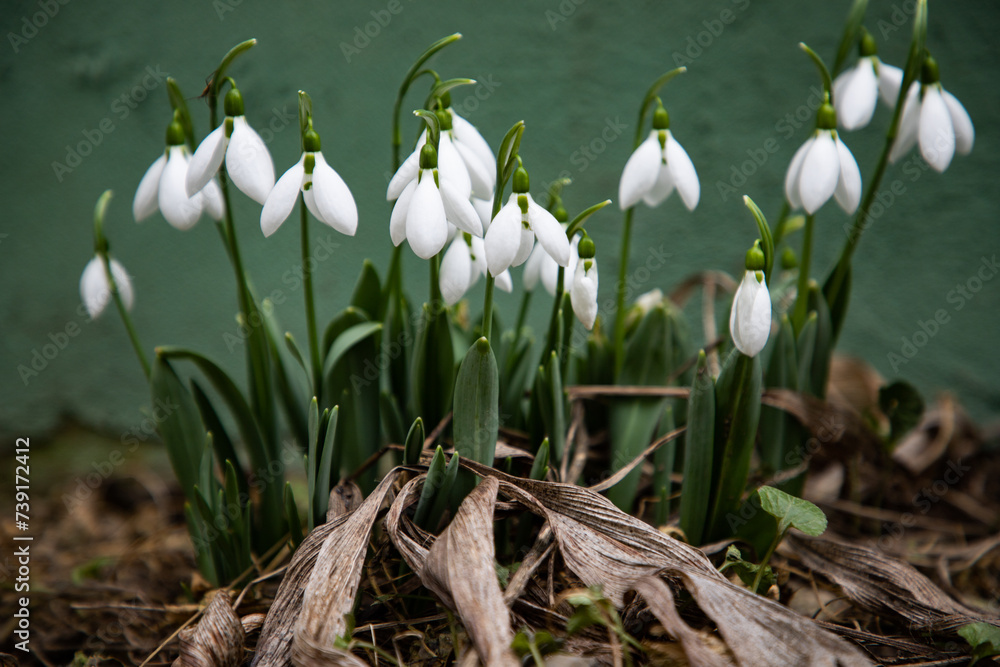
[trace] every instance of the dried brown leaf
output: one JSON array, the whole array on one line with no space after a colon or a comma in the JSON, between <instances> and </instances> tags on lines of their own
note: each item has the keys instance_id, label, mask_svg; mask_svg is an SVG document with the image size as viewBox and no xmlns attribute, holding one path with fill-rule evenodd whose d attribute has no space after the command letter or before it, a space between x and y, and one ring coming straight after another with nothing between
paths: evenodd
<instances>
[{"instance_id":1,"label":"dried brown leaf","mask_svg":"<svg viewBox=\"0 0 1000 667\"><path fill-rule=\"evenodd\" d=\"M210 601L197 625L183 630L179 633L180 647L179 664L183 667L236 667L242 663L244 651L245 632L243 626L233 610L229 593L224 590L219 590Z\"/></svg>"}]
</instances>

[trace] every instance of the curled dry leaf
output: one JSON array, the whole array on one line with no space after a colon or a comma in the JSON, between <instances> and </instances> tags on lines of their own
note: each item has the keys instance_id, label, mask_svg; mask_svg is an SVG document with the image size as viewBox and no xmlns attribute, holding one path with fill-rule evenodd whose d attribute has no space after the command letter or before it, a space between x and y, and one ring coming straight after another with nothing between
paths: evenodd
<instances>
[{"instance_id":1,"label":"curled dry leaf","mask_svg":"<svg viewBox=\"0 0 1000 667\"><path fill-rule=\"evenodd\" d=\"M982 622L1000 626L1000 618L966 607L953 599L909 564L886 556L875 550L826 538L814 538L794 533L786 543L805 566L822 574L841 587L845 595L853 601L876 614L899 617L908 622L913 630L926 631L953 631L966 624Z\"/></svg>"},{"instance_id":2,"label":"curled dry leaf","mask_svg":"<svg viewBox=\"0 0 1000 667\"><path fill-rule=\"evenodd\" d=\"M236 667L242 663L244 651L245 633L240 620L233 611L229 592L219 589L205 609L204 614L196 626L182 630L179 635L180 645L180 656L178 662L181 667Z\"/></svg>"}]
</instances>

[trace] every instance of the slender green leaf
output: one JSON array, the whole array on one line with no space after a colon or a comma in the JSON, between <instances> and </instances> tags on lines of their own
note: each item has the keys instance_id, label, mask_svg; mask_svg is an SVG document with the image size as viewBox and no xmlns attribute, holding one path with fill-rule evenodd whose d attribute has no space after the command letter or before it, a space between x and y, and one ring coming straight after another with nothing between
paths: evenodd
<instances>
[{"instance_id":1,"label":"slender green leaf","mask_svg":"<svg viewBox=\"0 0 1000 667\"><path fill-rule=\"evenodd\" d=\"M683 463L683 484L680 502L680 526L692 545L701 545L706 532L713 489L713 454L715 434L715 386L708 369L706 353L702 349L699 353L697 369L688 405L688 421L685 436L685 451Z\"/></svg>"},{"instance_id":2,"label":"slender green leaf","mask_svg":"<svg viewBox=\"0 0 1000 667\"><path fill-rule=\"evenodd\" d=\"M364 322L350 327L334 339L328 351L324 365L324 376L328 375L340 359L359 342L381 330L382 326L381 322Z\"/></svg>"},{"instance_id":3,"label":"slender green leaf","mask_svg":"<svg viewBox=\"0 0 1000 667\"><path fill-rule=\"evenodd\" d=\"M157 353L152 367L151 384L153 405L166 405L163 418L156 427L165 444L170 461L183 492L190 502L194 500L193 490L199 479L199 465L206 432L194 400L171 366L167 359Z\"/></svg>"},{"instance_id":4,"label":"slender green leaf","mask_svg":"<svg viewBox=\"0 0 1000 667\"><path fill-rule=\"evenodd\" d=\"M675 439L663 444L654 454L653 460L654 468L652 483L653 487L653 494L657 500L655 512L655 525L660 526L665 525L671 511L672 482L671 478L675 465L677 443ZM661 438L673 431L676 427L672 405L668 404L664 409L657 431L657 439Z\"/></svg>"},{"instance_id":5,"label":"slender green leaf","mask_svg":"<svg viewBox=\"0 0 1000 667\"><path fill-rule=\"evenodd\" d=\"M337 443L336 437L339 419L339 406L334 406L325 420L325 432L318 467L316 482L314 489L313 502L315 506L315 518L320 522L325 521L333 479L335 454Z\"/></svg>"},{"instance_id":6,"label":"slender green leaf","mask_svg":"<svg viewBox=\"0 0 1000 667\"><path fill-rule=\"evenodd\" d=\"M541 444L537 451L528 477L535 480L544 480L548 471L549 453L550 449L549 440L546 438Z\"/></svg>"},{"instance_id":7,"label":"slender green leaf","mask_svg":"<svg viewBox=\"0 0 1000 667\"><path fill-rule=\"evenodd\" d=\"M416 465L419 461L420 455L422 451L425 439L425 432L422 418L418 417L413 423L406 437L404 449L404 463L407 465Z\"/></svg>"},{"instance_id":8,"label":"slender green leaf","mask_svg":"<svg viewBox=\"0 0 1000 667\"><path fill-rule=\"evenodd\" d=\"M350 303L351 305L364 311L373 320L379 317L382 289L377 271L373 263L365 258L362 269L352 295Z\"/></svg>"},{"instance_id":9,"label":"slender green leaf","mask_svg":"<svg viewBox=\"0 0 1000 667\"><path fill-rule=\"evenodd\" d=\"M414 515L414 523L426 530L432 529L427 520L435 498L444 484L445 463L445 456L442 447L438 446L429 465Z\"/></svg>"},{"instance_id":10,"label":"slender green leaf","mask_svg":"<svg viewBox=\"0 0 1000 667\"><path fill-rule=\"evenodd\" d=\"M240 459L230 438L210 400L197 382L192 380L192 393L199 410L204 426L211 434L217 460L222 461L232 461L238 467L241 472L237 477L240 493L248 494L247 482L240 463Z\"/></svg>"}]
</instances>

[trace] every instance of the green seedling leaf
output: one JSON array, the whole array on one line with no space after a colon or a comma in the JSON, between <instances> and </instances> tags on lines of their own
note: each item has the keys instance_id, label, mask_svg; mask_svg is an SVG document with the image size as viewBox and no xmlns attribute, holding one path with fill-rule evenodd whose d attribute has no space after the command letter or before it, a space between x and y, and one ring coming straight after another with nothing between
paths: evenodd
<instances>
[{"instance_id":1,"label":"green seedling leaf","mask_svg":"<svg viewBox=\"0 0 1000 667\"><path fill-rule=\"evenodd\" d=\"M330 346L324 363L323 372L325 378L342 357L359 342L381 330L382 326L381 322L362 322L348 328L335 338Z\"/></svg>"},{"instance_id":2,"label":"green seedling leaf","mask_svg":"<svg viewBox=\"0 0 1000 667\"><path fill-rule=\"evenodd\" d=\"M208 431L212 433L212 439L217 460L224 461L231 461L241 471L240 460L229 436L208 397L197 382L192 380L192 393L201 415L203 424ZM240 473L237 477L240 493L248 494L246 476Z\"/></svg>"},{"instance_id":3,"label":"green seedling leaf","mask_svg":"<svg viewBox=\"0 0 1000 667\"><path fill-rule=\"evenodd\" d=\"M164 410L165 416L158 424L157 428L165 444L170 461L185 496L192 503L194 499L193 490L199 479L198 469L206 433L195 401L165 357L157 354L152 366L151 383L153 405L171 406L172 410Z\"/></svg>"},{"instance_id":4,"label":"green seedling leaf","mask_svg":"<svg viewBox=\"0 0 1000 667\"><path fill-rule=\"evenodd\" d=\"M723 572L731 568L746 586L751 587L763 567L763 572L757 590L767 591L774 584L776 579L772 568L766 564L758 565L744 560L742 553L738 547L732 545L728 548L724 564L719 570Z\"/></svg>"},{"instance_id":5,"label":"green seedling leaf","mask_svg":"<svg viewBox=\"0 0 1000 667\"><path fill-rule=\"evenodd\" d=\"M304 353L291 332L285 332L284 337L286 347L292 356L309 378L312 374L311 371L307 363L306 364Z\"/></svg>"},{"instance_id":6,"label":"green seedling leaf","mask_svg":"<svg viewBox=\"0 0 1000 667\"><path fill-rule=\"evenodd\" d=\"M660 526L665 525L671 511L671 500L672 486L671 475L674 470L677 445L676 438L661 446L654 454L653 460L654 468L652 483L654 494L657 500L655 511L655 525ZM662 438L674 430L676 426L672 405L668 404L665 408L657 430L657 439Z\"/></svg>"},{"instance_id":7,"label":"green seedling leaf","mask_svg":"<svg viewBox=\"0 0 1000 667\"><path fill-rule=\"evenodd\" d=\"M973 664L982 658L1000 655L1000 628L988 623L979 622L962 626L957 633L967 641L972 649Z\"/></svg>"},{"instance_id":8,"label":"green seedling leaf","mask_svg":"<svg viewBox=\"0 0 1000 667\"><path fill-rule=\"evenodd\" d=\"M811 536L820 536L827 528L827 518L820 508L808 501L788 494L776 488L768 486L758 488L762 509L776 518L779 523L778 531L779 535L785 532L789 527L793 527Z\"/></svg>"},{"instance_id":9,"label":"green seedling leaf","mask_svg":"<svg viewBox=\"0 0 1000 667\"><path fill-rule=\"evenodd\" d=\"M412 425L406 437L404 448L404 463L408 465L416 465L419 461L420 456L426 437L422 418L418 417Z\"/></svg>"},{"instance_id":10,"label":"green seedling leaf","mask_svg":"<svg viewBox=\"0 0 1000 667\"><path fill-rule=\"evenodd\" d=\"M382 290L379 277L375 266L369 259L365 259L351 298L350 304L366 313L370 319L379 318L382 295Z\"/></svg>"},{"instance_id":11,"label":"green seedling leaf","mask_svg":"<svg viewBox=\"0 0 1000 667\"><path fill-rule=\"evenodd\" d=\"M495 358L488 340L482 336L470 347L461 365L455 385L453 427L456 452L461 456L492 467L499 426L499 375Z\"/></svg>"},{"instance_id":12,"label":"green seedling leaf","mask_svg":"<svg viewBox=\"0 0 1000 667\"><path fill-rule=\"evenodd\" d=\"M543 480L546 476L548 472L549 450L550 452L549 439L545 438L539 447L536 453L529 475L530 478L536 480Z\"/></svg>"},{"instance_id":13,"label":"green seedling leaf","mask_svg":"<svg viewBox=\"0 0 1000 667\"><path fill-rule=\"evenodd\" d=\"M890 429L889 444L895 444L904 435L919 424L925 408L924 400L915 387L905 381L896 381L879 389L879 407L888 417L890 421Z\"/></svg>"},{"instance_id":14,"label":"green seedling leaf","mask_svg":"<svg viewBox=\"0 0 1000 667\"><path fill-rule=\"evenodd\" d=\"M443 448L439 445L436 449L434 455L428 468L414 516L414 523L426 530L430 530L427 520L436 495L440 490L444 482L445 457Z\"/></svg>"},{"instance_id":15,"label":"green seedling leaf","mask_svg":"<svg viewBox=\"0 0 1000 667\"><path fill-rule=\"evenodd\" d=\"M336 436L339 419L340 406L334 406L332 410L324 411L324 417L325 431L317 471L313 499L316 519L321 522L325 520L329 504L330 492L332 488L333 463L336 446Z\"/></svg>"}]
</instances>

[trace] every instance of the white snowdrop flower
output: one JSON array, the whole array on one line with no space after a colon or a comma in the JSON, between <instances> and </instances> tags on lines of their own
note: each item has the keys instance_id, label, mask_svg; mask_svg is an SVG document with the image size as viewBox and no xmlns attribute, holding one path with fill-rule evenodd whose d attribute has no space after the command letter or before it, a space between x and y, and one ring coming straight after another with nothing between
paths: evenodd
<instances>
[{"instance_id":1,"label":"white snowdrop flower","mask_svg":"<svg viewBox=\"0 0 1000 667\"><path fill-rule=\"evenodd\" d=\"M686 207L692 211L700 199L700 184L693 164L684 149L673 137L669 129L669 116L661 105L654 114L653 129L648 137L635 150L625 165L619 185L619 205L623 211L635 205L641 200L651 207L659 206L676 188Z\"/></svg>"},{"instance_id":2,"label":"white snowdrop flower","mask_svg":"<svg viewBox=\"0 0 1000 667\"><path fill-rule=\"evenodd\" d=\"M279 179L264 203L260 221L263 234L268 237L275 232L290 214L301 191L307 207L314 217L343 234L353 236L357 230L358 214L355 201L347 185L335 170L328 165L320 149L321 145L319 136L310 126L305 135L305 149L299 161Z\"/></svg>"},{"instance_id":3,"label":"white snowdrop flower","mask_svg":"<svg viewBox=\"0 0 1000 667\"><path fill-rule=\"evenodd\" d=\"M585 236L579 244L580 257L575 269L572 286L570 293L571 304L575 314L580 321L588 330L592 329L596 320L598 309L598 274L594 243L590 238Z\"/></svg>"},{"instance_id":4,"label":"white snowdrop flower","mask_svg":"<svg viewBox=\"0 0 1000 667\"><path fill-rule=\"evenodd\" d=\"M865 30L859 44L860 57L854 67L845 70L833 81L833 96L839 124L842 128L849 131L862 128L868 125L872 118L880 96L890 108L894 106L902 77L902 71L890 65L883 64L876 55L877 50L874 38Z\"/></svg>"},{"instance_id":5,"label":"white snowdrop flower","mask_svg":"<svg viewBox=\"0 0 1000 667\"><path fill-rule=\"evenodd\" d=\"M457 148L468 166L473 162L472 157L482 167L487 179L488 187L477 192L476 183L473 181L473 195L479 198L491 198L496 179L496 159L488 143L471 123L457 114L453 109L449 108L453 127L451 133L452 138ZM471 178L474 167L469 167L470 176Z\"/></svg>"},{"instance_id":6,"label":"white snowdrop flower","mask_svg":"<svg viewBox=\"0 0 1000 667\"><path fill-rule=\"evenodd\" d=\"M771 323L771 302L763 271L748 269L736 291L733 301L730 318L730 333L736 348L746 356L753 357L760 353L766 344L770 333ZM761 252L761 266L763 263L763 256Z\"/></svg>"},{"instance_id":7,"label":"white snowdrop flower","mask_svg":"<svg viewBox=\"0 0 1000 667\"><path fill-rule=\"evenodd\" d=\"M215 220L222 220L226 211L220 187L214 179L207 180L202 189L189 196L186 187L186 179L190 164L191 157L184 142L184 135L180 123L175 120L167 129L167 149L146 171L137 189L133 202L133 214L136 221L140 222L159 210L170 224L181 231L192 228L205 209Z\"/></svg>"},{"instance_id":8,"label":"white snowdrop flower","mask_svg":"<svg viewBox=\"0 0 1000 667\"><path fill-rule=\"evenodd\" d=\"M487 267L485 246L482 239L463 232L456 235L442 259L440 270L439 283L442 295L447 305L451 306L458 302L476 283L480 277L486 275ZM506 271L495 279L495 285L503 291L512 292L513 284L509 271Z\"/></svg>"},{"instance_id":9,"label":"white snowdrop flower","mask_svg":"<svg viewBox=\"0 0 1000 667\"><path fill-rule=\"evenodd\" d=\"M955 153L965 155L972 151L975 136L973 124L965 108L952 94L944 90L940 82L938 66L934 58L928 57L924 63L921 84L914 83L909 90L904 104L897 137L889 156L890 162L895 163L918 142L922 158L938 172L944 172L950 164Z\"/></svg>"},{"instance_id":10,"label":"white snowdrop flower","mask_svg":"<svg viewBox=\"0 0 1000 667\"><path fill-rule=\"evenodd\" d=\"M448 132L441 131L437 150L438 162L437 162L440 179L449 183L454 191L465 199L469 199L473 192L472 180L467 166ZM419 137L415 150L406 158L390 181L387 190L387 200L391 201L399 198L407 186L417 179L420 168L420 155L422 148L428 142L426 129ZM476 197L484 198L492 196L492 185L484 191L480 191ZM478 177L483 176L481 169Z\"/></svg>"},{"instance_id":11,"label":"white snowdrop flower","mask_svg":"<svg viewBox=\"0 0 1000 667\"><path fill-rule=\"evenodd\" d=\"M437 166L437 154L432 145L426 143L420 150L420 168L416 177L407 184L396 200L390 219L390 237L396 246L407 240L416 255L424 259L429 259L439 253L447 242L449 234L448 223L450 222L461 230L474 236L483 237L481 220L467 197L458 192L452 182L442 177Z\"/></svg>"},{"instance_id":12,"label":"white snowdrop flower","mask_svg":"<svg viewBox=\"0 0 1000 667\"><path fill-rule=\"evenodd\" d=\"M850 214L856 210L860 202L861 192L861 176L856 162L850 151L840 139L836 131L836 112L830 104L823 104L817 114L817 128L814 133L795 153L786 174L785 183L785 193L793 209L804 208L807 213L812 215L833 196L844 211Z\"/></svg>"},{"instance_id":13,"label":"white snowdrop flower","mask_svg":"<svg viewBox=\"0 0 1000 667\"><path fill-rule=\"evenodd\" d=\"M532 291L540 281L545 289L550 295L555 296L558 279L559 264L548 254L540 243L535 243L531 254L526 262L523 277L524 288L528 291ZM575 273L578 261L578 254L579 236L575 235L570 247L570 258L564 273L564 277L572 277Z\"/></svg>"},{"instance_id":14,"label":"white snowdrop flower","mask_svg":"<svg viewBox=\"0 0 1000 667\"><path fill-rule=\"evenodd\" d=\"M655 307L664 304L664 296L661 288L655 288L637 297L634 305L644 315Z\"/></svg>"},{"instance_id":15,"label":"white snowdrop flower","mask_svg":"<svg viewBox=\"0 0 1000 667\"><path fill-rule=\"evenodd\" d=\"M102 258L99 254L89 261L82 274L80 282L80 293L90 318L95 319L103 312L112 297L112 288L108 278ZM127 310L131 310L134 302L134 294L130 277L122 265L115 259L109 257L109 266L123 304Z\"/></svg>"},{"instance_id":16,"label":"white snowdrop flower","mask_svg":"<svg viewBox=\"0 0 1000 667\"><path fill-rule=\"evenodd\" d=\"M198 193L218 171L225 159L227 172L238 189L259 203L264 204L275 182L274 166L267 147L257 132L252 129L245 118L243 100L237 88L231 88L224 97L225 118L222 124L205 137L195 152L187 174L186 189L189 194Z\"/></svg>"},{"instance_id":17,"label":"white snowdrop flower","mask_svg":"<svg viewBox=\"0 0 1000 667\"><path fill-rule=\"evenodd\" d=\"M481 221L484 235L487 231L492 218L493 194L491 193L489 198L483 199L473 197L471 201L473 206Z\"/></svg>"},{"instance_id":18,"label":"white snowdrop flower","mask_svg":"<svg viewBox=\"0 0 1000 667\"><path fill-rule=\"evenodd\" d=\"M512 192L507 202L493 219L485 236L485 243L489 271L495 278L512 266L517 266L527 261L536 238L548 254L561 266L567 267L570 257L570 244L562 226L551 213L536 203L528 192L529 180L527 171L521 165L514 172Z\"/></svg>"}]
</instances>

